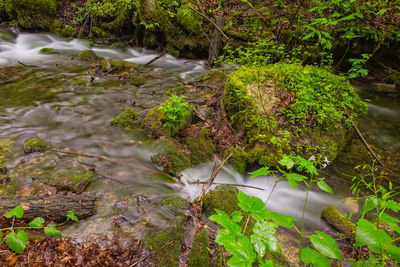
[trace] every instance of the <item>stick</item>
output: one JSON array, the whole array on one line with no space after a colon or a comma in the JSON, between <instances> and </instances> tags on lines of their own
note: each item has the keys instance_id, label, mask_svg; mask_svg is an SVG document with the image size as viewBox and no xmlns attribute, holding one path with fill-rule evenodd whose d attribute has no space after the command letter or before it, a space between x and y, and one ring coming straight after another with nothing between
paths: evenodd
<instances>
[{"instance_id":1,"label":"stick","mask_svg":"<svg viewBox=\"0 0 400 267\"><path fill-rule=\"evenodd\" d=\"M255 189L263 191L265 191L265 189L259 187L247 185L238 184L228 183L215 183L215 182L212 184L220 185L224 185L235 186L248 188ZM209 182L207 181L189 181L189 184L206 184Z\"/></svg>"},{"instance_id":2,"label":"stick","mask_svg":"<svg viewBox=\"0 0 400 267\"><path fill-rule=\"evenodd\" d=\"M231 153L223 160L218 168L214 171L213 172L210 178L207 183L203 185L202 190L198 198L196 199L201 203L201 207L202 205L203 200L205 193L205 191L208 190L208 189L214 181L216 177L221 170L225 164L233 154Z\"/></svg>"},{"instance_id":3,"label":"stick","mask_svg":"<svg viewBox=\"0 0 400 267\"><path fill-rule=\"evenodd\" d=\"M348 116L351 121L353 126L364 145L372 156L377 160L378 164L382 167L384 167L384 164L382 162L373 151L366 141L362 134L352 119L348 111L346 109L346 112Z\"/></svg>"},{"instance_id":4,"label":"stick","mask_svg":"<svg viewBox=\"0 0 400 267\"><path fill-rule=\"evenodd\" d=\"M144 67L146 67L153 63L165 55L167 52L165 49L163 52L148 62L149 63L144 64Z\"/></svg>"},{"instance_id":5,"label":"stick","mask_svg":"<svg viewBox=\"0 0 400 267\"><path fill-rule=\"evenodd\" d=\"M213 24L220 33L228 40L229 40L229 38L217 25L217 24L205 15L191 7L191 11L192 10L198 14L199 15L206 19Z\"/></svg>"}]
</instances>

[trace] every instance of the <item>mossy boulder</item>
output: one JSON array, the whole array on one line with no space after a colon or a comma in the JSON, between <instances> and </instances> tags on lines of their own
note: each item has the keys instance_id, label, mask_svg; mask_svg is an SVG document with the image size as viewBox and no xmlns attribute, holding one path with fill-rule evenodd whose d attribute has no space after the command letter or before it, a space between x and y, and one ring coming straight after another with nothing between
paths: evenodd
<instances>
[{"instance_id":1,"label":"mossy boulder","mask_svg":"<svg viewBox=\"0 0 400 267\"><path fill-rule=\"evenodd\" d=\"M218 88L224 88L227 76L226 75L223 71L216 69L211 69L209 72L201 76L199 83L203 84L204 85L209 85Z\"/></svg>"},{"instance_id":2,"label":"mossy boulder","mask_svg":"<svg viewBox=\"0 0 400 267\"><path fill-rule=\"evenodd\" d=\"M209 244L208 232L204 228L196 233L193 241L191 251L187 262L188 266L198 267L209 266L210 264L210 259L207 248L208 248Z\"/></svg>"},{"instance_id":3,"label":"mossy boulder","mask_svg":"<svg viewBox=\"0 0 400 267\"><path fill-rule=\"evenodd\" d=\"M238 204L237 195L238 191L236 187L228 186L217 186L215 190L211 190L206 194L204 198L203 207L205 211L209 216L215 213L215 209L223 210L225 212L230 215L235 211L240 210Z\"/></svg>"},{"instance_id":4,"label":"mossy boulder","mask_svg":"<svg viewBox=\"0 0 400 267\"><path fill-rule=\"evenodd\" d=\"M249 67L244 67L228 76L226 83L223 99L226 110L234 127L242 133L246 139L246 151L248 155L248 163L276 166L282 154L300 155L306 159L313 155L318 158L328 157L329 162L333 160L344 147L353 133L352 124L346 113L348 111L357 124L367 112L367 105L360 100L355 90L349 83L345 77L335 75L323 69L313 66L302 66L298 64L288 64L278 63L259 68Z\"/></svg>"},{"instance_id":5,"label":"mossy boulder","mask_svg":"<svg viewBox=\"0 0 400 267\"><path fill-rule=\"evenodd\" d=\"M187 146L191 153L191 161L193 164L197 164L211 160L216 151L213 141L210 136L209 130L205 129L201 129L197 135L196 137L189 137L186 142Z\"/></svg>"},{"instance_id":6,"label":"mossy boulder","mask_svg":"<svg viewBox=\"0 0 400 267\"><path fill-rule=\"evenodd\" d=\"M77 29L69 25L66 25L65 27L60 30L60 32L63 36L70 37L75 37L79 34L78 33Z\"/></svg>"},{"instance_id":7,"label":"mossy boulder","mask_svg":"<svg viewBox=\"0 0 400 267\"><path fill-rule=\"evenodd\" d=\"M144 119L143 124L143 128L147 134L151 136L156 138L162 136L173 136L181 130L187 125L191 122L193 107L192 105L184 101L180 96L173 95L162 104L150 110Z\"/></svg>"},{"instance_id":8,"label":"mossy boulder","mask_svg":"<svg viewBox=\"0 0 400 267\"><path fill-rule=\"evenodd\" d=\"M80 52L78 56L78 59L82 61L93 62L101 61L103 58L96 55L96 53L92 50L85 50L81 52Z\"/></svg>"},{"instance_id":9,"label":"mossy boulder","mask_svg":"<svg viewBox=\"0 0 400 267\"><path fill-rule=\"evenodd\" d=\"M321 211L321 217L329 226L349 239L353 239L357 227L356 226L353 222L343 216L336 208L332 206L328 206Z\"/></svg>"},{"instance_id":10,"label":"mossy boulder","mask_svg":"<svg viewBox=\"0 0 400 267\"><path fill-rule=\"evenodd\" d=\"M93 180L95 178L92 172L86 171L85 169L76 167L68 169L61 170L50 176L43 179L44 182L55 187L60 190L65 190L70 191L76 193L81 193L85 191L85 190Z\"/></svg>"},{"instance_id":11,"label":"mossy boulder","mask_svg":"<svg viewBox=\"0 0 400 267\"><path fill-rule=\"evenodd\" d=\"M198 23L201 19L199 15L198 15L191 9L191 5L189 4L185 4L180 7L177 12L177 21L180 26L190 33L195 34L201 34L201 29Z\"/></svg>"},{"instance_id":12,"label":"mossy boulder","mask_svg":"<svg viewBox=\"0 0 400 267\"><path fill-rule=\"evenodd\" d=\"M245 173L248 162L248 156L246 152L241 148L237 147L231 147L227 149L223 152L224 159L230 155L233 155L229 158L228 162L235 170L241 174Z\"/></svg>"},{"instance_id":13,"label":"mossy boulder","mask_svg":"<svg viewBox=\"0 0 400 267\"><path fill-rule=\"evenodd\" d=\"M41 54L58 54L58 51L52 48L43 48L38 52Z\"/></svg>"},{"instance_id":14,"label":"mossy boulder","mask_svg":"<svg viewBox=\"0 0 400 267\"><path fill-rule=\"evenodd\" d=\"M8 3L9 13L10 17L17 20L18 24L22 27L26 29L30 29L35 30L39 29L44 30L49 29L53 22L55 18L58 4L58 0L7 0L4 2Z\"/></svg>"},{"instance_id":15,"label":"mossy boulder","mask_svg":"<svg viewBox=\"0 0 400 267\"><path fill-rule=\"evenodd\" d=\"M50 149L51 148L51 144L50 144L46 141L37 137L25 141L24 146L24 151L26 154L36 152L44 152Z\"/></svg>"},{"instance_id":16,"label":"mossy boulder","mask_svg":"<svg viewBox=\"0 0 400 267\"><path fill-rule=\"evenodd\" d=\"M141 115L135 111L131 108L128 108L118 115L111 121L111 125L116 127L132 129L138 127L138 125L137 118Z\"/></svg>"},{"instance_id":17,"label":"mossy boulder","mask_svg":"<svg viewBox=\"0 0 400 267\"><path fill-rule=\"evenodd\" d=\"M151 157L153 163L163 168L164 171L172 175L179 174L183 170L189 168L191 165L189 152L185 150L185 148L175 140L170 138L162 138L154 144L153 149L157 154Z\"/></svg>"}]
</instances>

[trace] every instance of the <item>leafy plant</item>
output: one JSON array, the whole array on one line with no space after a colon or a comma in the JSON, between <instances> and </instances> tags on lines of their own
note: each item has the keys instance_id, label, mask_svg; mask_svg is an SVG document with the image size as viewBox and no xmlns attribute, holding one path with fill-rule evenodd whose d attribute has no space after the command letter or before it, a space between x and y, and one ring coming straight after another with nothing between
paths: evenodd
<instances>
[{"instance_id":1,"label":"leafy plant","mask_svg":"<svg viewBox=\"0 0 400 267\"><path fill-rule=\"evenodd\" d=\"M164 104L160 105L160 110L165 112L165 118L163 121L163 125L169 128L173 131L177 128L181 128L186 122L187 118L191 116L192 110L192 106L188 103L183 100L183 98L176 95L172 95Z\"/></svg>"},{"instance_id":2,"label":"leafy plant","mask_svg":"<svg viewBox=\"0 0 400 267\"><path fill-rule=\"evenodd\" d=\"M77 222L78 220L74 209L69 210L66 215L67 219L63 223L56 225L52 225L44 226L45 221L43 218L39 217L34 218L31 222L28 223L29 226L23 227L15 227L14 224L15 218L21 219L24 214L24 210L22 206L18 204L15 208L4 214L4 217L8 219L12 219L12 223L11 227L0 229L0 244L5 241L8 247L12 250L19 254L23 254L28 242L28 234L23 230L36 229L43 229L45 234L48 236L56 236L61 237L62 235L61 231L58 230L57 227L62 225L71 220ZM6 233L4 236L4 232Z\"/></svg>"}]
</instances>

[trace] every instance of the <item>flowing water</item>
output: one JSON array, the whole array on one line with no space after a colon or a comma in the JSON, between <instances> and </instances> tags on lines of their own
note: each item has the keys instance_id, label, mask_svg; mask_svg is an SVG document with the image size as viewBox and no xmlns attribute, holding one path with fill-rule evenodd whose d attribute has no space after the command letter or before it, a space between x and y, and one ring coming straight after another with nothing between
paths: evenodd
<instances>
[{"instance_id":1,"label":"flowing water","mask_svg":"<svg viewBox=\"0 0 400 267\"><path fill-rule=\"evenodd\" d=\"M31 68L19 78L8 82L0 83L0 139L9 139L16 147L7 161L11 174L23 185L20 194L29 194L33 183L33 177L43 175L63 166L78 165L83 161L92 163L106 176L118 180L122 183L101 179L92 184L90 189L98 193L99 201L96 215L66 229L63 232L70 235L86 232L111 232L114 218L114 204L135 195L144 193L155 198L161 198L177 194L193 200L201 190L201 186L189 184L184 186L161 183L160 178L138 168L97 160L80 159L66 156L62 161L49 152L45 156L36 154L24 155L23 144L25 140L38 136L52 143L55 147L68 149L72 151L107 157L116 160L129 161L134 165L157 169L150 161L151 151L146 137L139 132L131 132L110 126L110 120L124 109L133 105L136 110L140 112L156 106L168 97L169 88L177 86L206 72L201 61L188 61L167 55L154 63L155 69L150 72L152 78L145 85L138 87L115 81L97 79L91 83L89 74L90 64L75 59L78 53L87 49L92 49L100 56L143 64L155 57L157 53L145 49L129 48L123 50L110 47L91 47L87 42L80 40L65 40L50 34L19 34L15 36L0 32L0 66L23 64L37 66ZM379 133L379 143L385 146L395 147L400 144L398 132L400 123L400 106L398 100L382 96L371 95L369 91L363 89L362 94L371 99L369 118L364 126L370 130ZM341 174L337 171L325 181L334 187L335 195L333 196L313 188L310 194L306 216L306 224L309 229L325 229L319 218L320 210L329 205L335 205L342 199L349 195L348 186L343 186ZM278 183L267 205L271 209L300 219L305 195L305 188L292 189L285 181ZM240 188L246 193L266 200L274 184L274 177L262 177L251 179L247 176L243 177L226 165L217 178L215 182L257 186L265 190ZM209 178L215 164L205 163L183 172L183 181ZM151 224L161 226L174 218L165 212L149 220ZM38 52L43 48L54 48L59 54L43 55ZM189 101L195 101L197 97L189 92L183 92ZM352 212L355 208L347 206L343 211Z\"/></svg>"}]
</instances>

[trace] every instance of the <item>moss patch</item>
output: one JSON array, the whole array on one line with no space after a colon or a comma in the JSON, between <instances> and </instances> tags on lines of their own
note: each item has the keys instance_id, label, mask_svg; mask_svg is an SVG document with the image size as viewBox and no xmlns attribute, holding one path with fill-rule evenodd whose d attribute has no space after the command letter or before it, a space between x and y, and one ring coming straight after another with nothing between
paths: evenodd
<instances>
[{"instance_id":1,"label":"moss patch","mask_svg":"<svg viewBox=\"0 0 400 267\"><path fill-rule=\"evenodd\" d=\"M0 68L0 81L3 81L8 80L13 78L17 78L21 76L28 68L24 66L5 66Z\"/></svg>"},{"instance_id":2,"label":"moss patch","mask_svg":"<svg viewBox=\"0 0 400 267\"><path fill-rule=\"evenodd\" d=\"M233 214L231 213L240 209L238 205L237 195L238 191L235 187L229 186L219 186L214 190L212 190L207 193L204 198L203 208L208 215L211 215L215 213L215 209L224 210L228 215Z\"/></svg>"},{"instance_id":3,"label":"moss patch","mask_svg":"<svg viewBox=\"0 0 400 267\"><path fill-rule=\"evenodd\" d=\"M1 139L0 137L0 166L4 167L3 166L3 163L5 163L10 155L14 150L14 142L10 139Z\"/></svg>"},{"instance_id":4,"label":"moss patch","mask_svg":"<svg viewBox=\"0 0 400 267\"><path fill-rule=\"evenodd\" d=\"M344 217L336 208L332 206L328 206L321 211L321 218L326 219L334 225L336 231L343 234L348 238L350 238L354 237L354 234L356 230L356 225L351 221Z\"/></svg>"},{"instance_id":5,"label":"moss patch","mask_svg":"<svg viewBox=\"0 0 400 267\"><path fill-rule=\"evenodd\" d=\"M187 139L187 146L188 148L191 152L191 161L193 164L197 164L211 160L213 156L215 153L215 146L211 138L210 137L209 131L206 129L201 129L199 133L198 132L197 137L191 137Z\"/></svg>"},{"instance_id":6,"label":"moss patch","mask_svg":"<svg viewBox=\"0 0 400 267\"><path fill-rule=\"evenodd\" d=\"M25 141L24 146L24 152L27 153L40 152L44 152L50 149L51 147L51 145L46 141L37 137Z\"/></svg>"},{"instance_id":7,"label":"moss patch","mask_svg":"<svg viewBox=\"0 0 400 267\"><path fill-rule=\"evenodd\" d=\"M56 13L58 2L57 0L13 0L9 1L10 5L10 11L11 17L17 20L19 25L27 29L49 29L53 22L56 15Z\"/></svg>"},{"instance_id":8,"label":"moss patch","mask_svg":"<svg viewBox=\"0 0 400 267\"><path fill-rule=\"evenodd\" d=\"M95 62L102 60L102 57L97 56L96 53L92 50L83 50L85 51L80 52L78 56L78 59L82 61Z\"/></svg>"},{"instance_id":9,"label":"moss patch","mask_svg":"<svg viewBox=\"0 0 400 267\"><path fill-rule=\"evenodd\" d=\"M230 147L223 152L223 156L225 159L228 155L232 154L231 158L228 161L229 165L230 163L234 169L241 174L245 173L248 162L248 157L246 152L242 149L238 147Z\"/></svg>"},{"instance_id":10,"label":"moss patch","mask_svg":"<svg viewBox=\"0 0 400 267\"><path fill-rule=\"evenodd\" d=\"M89 172L82 168L72 168L72 169L60 171L50 177L43 179L46 183L55 187L60 190L67 190L76 193L82 193L93 180L94 176L92 172Z\"/></svg>"},{"instance_id":11,"label":"moss patch","mask_svg":"<svg viewBox=\"0 0 400 267\"><path fill-rule=\"evenodd\" d=\"M56 50L52 48L42 48L39 52L39 53L44 54L58 54L57 50Z\"/></svg>"},{"instance_id":12,"label":"moss patch","mask_svg":"<svg viewBox=\"0 0 400 267\"><path fill-rule=\"evenodd\" d=\"M73 27L69 25L66 25L62 30L61 28L60 32L63 36L70 37L74 37L78 35L78 30Z\"/></svg>"},{"instance_id":13,"label":"moss patch","mask_svg":"<svg viewBox=\"0 0 400 267\"><path fill-rule=\"evenodd\" d=\"M132 108L128 108L118 115L111 121L111 125L116 127L132 129L137 127L138 125L137 118L139 117L139 113L135 112Z\"/></svg>"},{"instance_id":14,"label":"moss patch","mask_svg":"<svg viewBox=\"0 0 400 267\"><path fill-rule=\"evenodd\" d=\"M195 236L192 244L192 248L187 262L188 266L198 267L209 266L210 264L210 258L208 254L208 250L207 250L209 243L208 233L205 229L201 229L203 230L198 231Z\"/></svg>"}]
</instances>

